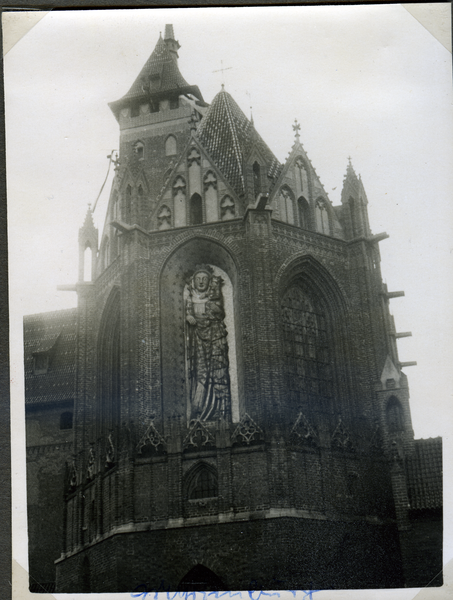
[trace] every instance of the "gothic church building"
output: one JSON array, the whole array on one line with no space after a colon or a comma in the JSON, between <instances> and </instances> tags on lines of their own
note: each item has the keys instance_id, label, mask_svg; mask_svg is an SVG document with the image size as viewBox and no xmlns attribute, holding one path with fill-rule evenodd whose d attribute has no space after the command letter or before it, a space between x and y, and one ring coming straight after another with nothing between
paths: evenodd
<instances>
[{"instance_id":1,"label":"gothic church building","mask_svg":"<svg viewBox=\"0 0 453 600\"><path fill-rule=\"evenodd\" d=\"M349 162L338 207L332 205L304 149L295 124L295 141L286 162L282 165L225 88L208 105L197 86L188 84L178 69L179 45L169 24L128 93L109 105L120 127L119 153L102 236L98 237L90 208L79 234L79 279L69 290L77 292L77 308L25 317L25 348L30 589L36 592L126 592L137 591L376 588L442 584L442 458L441 439L415 440L411 424L408 384L397 351L398 334L388 307L391 299L404 293L388 291L381 278L379 244L387 235L371 233L365 189Z\"/></svg>"}]
</instances>

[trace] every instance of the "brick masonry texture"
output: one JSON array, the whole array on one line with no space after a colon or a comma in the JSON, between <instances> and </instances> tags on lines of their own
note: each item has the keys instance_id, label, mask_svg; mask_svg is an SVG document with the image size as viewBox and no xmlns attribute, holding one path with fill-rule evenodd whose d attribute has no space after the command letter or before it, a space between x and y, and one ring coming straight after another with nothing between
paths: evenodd
<instances>
[{"instance_id":1,"label":"brick masonry texture","mask_svg":"<svg viewBox=\"0 0 453 600\"><path fill-rule=\"evenodd\" d=\"M408 382L399 362L387 288L382 281L378 244L369 227L365 191L351 164L347 167L341 206L333 208L297 136L286 163L280 164L229 94L222 90L208 108L196 86L186 85L175 62L176 43L170 28L143 70L150 86L136 82L128 95L110 105L120 124L120 152L99 251L95 247L92 282L77 281L78 306L74 310L25 317L25 342L30 574L31 587L71 593L131 591L142 584L146 589L175 590L194 566L208 569L224 589L330 589L440 585L442 530L442 440L414 440L410 414ZM207 420L192 420L189 393L186 299L188 280L201 263L222 275L232 409ZM80 257L87 245L98 245L90 209L78 236ZM66 427L63 413L73 413L73 423Z\"/></svg>"}]
</instances>

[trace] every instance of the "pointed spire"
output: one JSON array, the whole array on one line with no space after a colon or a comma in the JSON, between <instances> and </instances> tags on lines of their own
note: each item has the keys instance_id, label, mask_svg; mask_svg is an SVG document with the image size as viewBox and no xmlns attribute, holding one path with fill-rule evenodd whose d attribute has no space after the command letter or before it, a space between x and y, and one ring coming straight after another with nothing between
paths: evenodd
<instances>
[{"instance_id":1,"label":"pointed spire","mask_svg":"<svg viewBox=\"0 0 453 600\"><path fill-rule=\"evenodd\" d=\"M165 40L169 39L174 40L175 38L174 33L174 29L172 24L166 24L165 27Z\"/></svg>"},{"instance_id":2,"label":"pointed spire","mask_svg":"<svg viewBox=\"0 0 453 600\"><path fill-rule=\"evenodd\" d=\"M292 127L295 133L296 143L300 143L300 136L299 132L301 127L297 120L296 118Z\"/></svg>"},{"instance_id":3,"label":"pointed spire","mask_svg":"<svg viewBox=\"0 0 453 600\"><path fill-rule=\"evenodd\" d=\"M88 203L87 213L86 214L82 229L88 229L95 228L93 218L93 212L91 208L91 203Z\"/></svg>"},{"instance_id":4,"label":"pointed spire","mask_svg":"<svg viewBox=\"0 0 453 600\"><path fill-rule=\"evenodd\" d=\"M177 61L178 57L178 51L180 47L179 42L175 40L173 25L171 24L165 24L165 32L164 39L168 49L170 52L174 60Z\"/></svg>"},{"instance_id":5,"label":"pointed spire","mask_svg":"<svg viewBox=\"0 0 453 600\"><path fill-rule=\"evenodd\" d=\"M164 40L161 34L153 51L129 90L122 98L108 104L118 120L121 110L126 107L137 106L141 103L149 102L152 97L157 95L160 100L163 93L191 94L203 102L203 98L197 86L190 86L183 77L180 72L177 64L179 44L174 38L173 25L166 25Z\"/></svg>"}]
</instances>

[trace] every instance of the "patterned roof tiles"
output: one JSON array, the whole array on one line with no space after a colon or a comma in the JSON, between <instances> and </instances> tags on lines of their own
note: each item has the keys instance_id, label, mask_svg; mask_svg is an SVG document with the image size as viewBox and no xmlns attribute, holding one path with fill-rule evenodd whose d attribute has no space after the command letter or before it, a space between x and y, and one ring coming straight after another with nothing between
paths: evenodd
<instances>
[{"instance_id":1,"label":"patterned roof tiles","mask_svg":"<svg viewBox=\"0 0 453 600\"><path fill-rule=\"evenodd\" d=\"M269 175L273 175L279 170L279 162L256 131L253 125L247 118L229 93L222 89L216 96L199 125L196 136L204 146L237 193L241 194L245 192L245 185L243 169L244 160L249 153L253 145L257 147L267 162Z\"/></svg>"},{"instance_id":2,"label":"patterned roof tiles","mask_svg":"<svg viewBox=\"0 0 453 600\"><path fill-rule=\"evenodd\" d=\"M24 350L25 388L26 404L33 404L66 400L74 398L75 388L75 360L77 308L26 316L24 320ZM35 356L40 353L48 354L48 365L47 372L35 373Z\"/></svg>"},{"instance_id":3,"label":"patterned roof tiles","mask_svg":"<svg viewBox=\"0 0 453 600\"><path fill-rule=\"evenodd\" d=\"M189 85L180 73L176 60L172 56L164 40L160 37L154 50L142 69L128 92L122 99L130 99L143 96L145 86L149 83L151 93L171 90L181 88L188 87Z\"/></svg>"},{"instance_id":4,"label":"patterned roof tiles","mask_svg":"<svg viewBox=\"0 0 453 600\"><path fill-rule=\"evenodd\" d=\"M413 455L407 458L407 479L410 505L412 509L423 509L438 508L442 507L443 502L442 497L442 437L415 440L415 449Z\"/></svg>"}]
</instances>

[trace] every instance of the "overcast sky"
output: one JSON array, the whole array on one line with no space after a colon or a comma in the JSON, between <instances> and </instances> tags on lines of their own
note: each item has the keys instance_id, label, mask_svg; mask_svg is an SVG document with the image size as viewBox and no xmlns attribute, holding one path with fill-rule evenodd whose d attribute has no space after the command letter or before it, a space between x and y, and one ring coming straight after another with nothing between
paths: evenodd
<instances>
[{"instance_id":1,"label":"overcast sky","mask_svg":"<svg viewBox=\"0 0 453 600\"><path fill-rule=\"evenodd\" d=\"M251 104L256 128L281 162L285 160L294 140L292 125L296 117L301 125L300 138L333 204L338 204L349 154L364 183L369 202L370 223L373 233L388 232L391 238L380 243L383 275L391 291L404 290L407 296L390 301L398 331L413 331L413 337L399 340L400 361L417 360L419 366L405 369L409 378L413 423L416 437L443 436L448 443L451 430L452 369L453 291L452 271L453 185L451 55L401 5L245 8L50 12L5 57L7 159L13 390L18 405L23 406L21 341L23 315L75 306L75 293L56 292L57 284L74 283L77 278L78 230L83 222L88 204L95 201L107 171L107 154L118 145L118 126L107 104L125 94L151 53L166 23L174 23L176 37L181 43L179 67L188 84L198 85L208 103L221 88L220 70L223 60L225 86L248 116ZM95 222L102 228L111 181L111 176L95 211ZM26 565L26 543L21 544L14 554ZM23 418L23 409L13 413L13 429ZM411 597L410 590L398 590L398 599ZM24 503L25 486L14 492Z\"/></svg>"},{"instance_id":2,"label":"overcast sky","mask_svg":"<svg viewBox=\"0 0 453 600\"><path fill-rule=\"evenodd\" d=\"M198 85L208 103L221 88L223 60L225 86L249 117L251 105L256 128L281 162L285 160L294 140L292 125L296 117L301 125L300 138L333 204L338 204L349 154L364 183L369 202L370 223L373 233L388 232L391 238L380 243L383 275L391 290L404 290L407 296L390 301L398 331L413 331L413 337L399 340L400 361L417 360L418 366L405 369L410 383L413 422L417 438L448 434L453 420L443 418L441 404L451 402L452 388L452 187L451 54L400 5L295 7L57 12L48 14L5 57L7 129L7 160L12 327L17 326L23 315L75 306L75 294L55 291L57 285L77 281L77 236L89 203L95 201L107 171L107 154L118 145L118 126L107 104L125 94L153 49L166 23L173 23L180 48L180 70L189 84ZM102 229L111 177L96 208L95 221Z\"/></svg>"}]
</instances>

